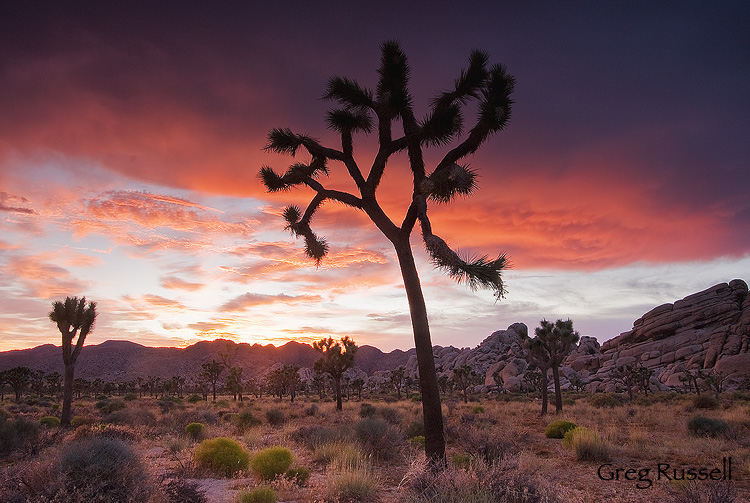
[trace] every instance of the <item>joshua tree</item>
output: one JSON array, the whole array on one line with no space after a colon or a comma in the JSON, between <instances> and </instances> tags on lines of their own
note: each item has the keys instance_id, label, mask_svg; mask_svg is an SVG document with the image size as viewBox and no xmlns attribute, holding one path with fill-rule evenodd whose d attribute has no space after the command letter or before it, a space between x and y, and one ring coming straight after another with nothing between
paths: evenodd
<instances>
[{"instance_id":1,"label":"joshua tree","mask_svg":"<svg viewBox=\"0 0 750 503\"><path fill-rule=\"evenodd\" d=\"M238 398L241 403L243 401L243 397L242 392L243 388L242 375L243 369L240 367L231 367L225 384L227 389L233 396L233 400L238 400Z\"/></svg>"},{"instance_id":2,"label":"joshua tree","mask_svg":"<svg viewBox=\"0 0 750 503\"><path fill-rule=\"evenodd\" d=\"M453 369L453 380L456 386L456 388L462 391L464 402L468 404L468 394L467 392L468 388L474 386L480 382L480 376L468 365L465 364Z\"/></svg>"},{"instance_id":3,"label":"joshua tree","mask_svg":"<svg viewBox=\"0 0 750 503\"><path fill-rule=\"evenodd\" d=\"M201 371L199 377L211 385L213 400L216 401L216 390L218 381L225 368L225 365L215 360L210 361L201 365L202 370Z\"/></svg>"},{"instance_id":4,"label":"joshua tree","mask_svg":"<svg viewBox=\"0 0 750 503\"><path fill-rule=\"evenodd\" d=\"M401 391L404 385L405 377L405 366L399 366L398 368L392 369L389 376L391 384L395 387L397 394L398 400L402 399L401 395Z\"/></svg>"},{"instance_id":5,"label":"joshua tree","mask_svg":"<svg viewBox=\"0 0 750 503\"><path fill-rule=\"evenodd\" d=\"M92 329L97 315L95 302L86 303L85 296L80 299L76 297L67 297L64 302L57 301L53 303L53 309L48 315L50 320L56 324L62 336L62 347L64 367L63 402L61 417L61 425L66 426L70 424L73 394L74 372L76 361L83 347L85 339ZM74 346L72 341L77 337Z\"/></svg>"},{"instance_id":6,"label":"joshua tree","mask_svg":"<svg viewBox=\"0 0 750 503\"><path fill-rule=\"evenodd\" d=\"M459 281L465 281L471 288L484 287L493 289L498 299L505 295L501 272L509 265L504 254L492 259L486 257L462 258L434 233L427 212L428 202L447 203L456 197L470 195L476 188L476 174L462 160L475 152L494 133L504 129L510 117L514 80L500 64L487 68L488 55L474 50L469 57L468 68L459 75L453 88L436 96L426 117L419 121L412 106L407 58L397 43L392 41L382 44L378 83L375 92L348 78L336 77L329 81L324 98L338 102L343 107L328 112L328 125L341 136L341 149L327 148L309 136L296 134L289 129L276 128L271 131L266 150L294 156L302 147L310 157L308 164L296 162L281 176L266 165L260 171L261 178L269 192L284 191L303 184L316 192L305 211L291 204L282 212L289 230L305 239L305 252L318 264L328 252L328 244L311 230L310 223L315 212L327 201L334 201L364 212L393 245L399 263L410 310L420 380L425 428L425 451L432 462L442 462L446 453L440 397L425 302L410 242L410 235L419 221L423 240L434 264ZM377 200L376 194L390 157L401 152L406 152L412 177L412 194L400 225L391 220ZM368 133L377 131L379 149L367 174L362 172L353 155L353 136L355 132ZM327 174L329 161L342 162L360 194L327 189L318 178ZM428 174L422 151L427 147L447 146L456 142ZM477 119L464 138L463 108L474 99L478 104ZM400 122L404 135L394 138L394 122Z\"/></svg>"},{"instance_id":7,"label":"joshua tree","mask_svg":"<svg viewBox=\"0 0 750 503\"><path fill-rule=\"evenodd\" d=\"M342 411L341 380L345 371L353 366L354 358L357 348L355 341L346 336L339 341L335 341L329 337L313 343L313 348L324 355L314 364L314 371L327 373L332 378L337 410Z\"/></svg>"},{"instance_id":8,"label":"joshua tree","mask_svg":"<svg viewBox=\"0 0 750 503\"><path fill-rule=\"evenodd\" d=\"M11 386L15 395L15 401L20 402L24 390L31 382L33 374L33 371L27 367L17 366L2 372L2 376L0 376L0 383L4 384L6 383Z\"/></svg>"},{"instance_id":9,"label":"joshua tree","mask_svg":"<svg viewBox=\"0 0 750 503\"><path fill-rule=\"evenodd\" d=\"M527 335L524 342L529 352L530 363L536 364L542 372L542 415L547 413L547 369L552 369L555 391L556 413L562 412L562 399L559 375L559 366L581 336L573 330L573 322L569 320L557 320L554 324L545 320L541 320L541 326L535 329L535 338L529 339Z\"/></svg>"},{"instance_id":10,"label":"joshua tree","mask_svg":"<svg viewBox=\"0 0 750 503\"><path fill-rule=\"evenodd\" d=\"M629 400L633 400L633 388L643 390L646 395L648 394L649 384L650 379L654 372L648 369L639 362L617 366L611 373L611 379L624 385L628 394Z\"/></svg>"}]
</instances>

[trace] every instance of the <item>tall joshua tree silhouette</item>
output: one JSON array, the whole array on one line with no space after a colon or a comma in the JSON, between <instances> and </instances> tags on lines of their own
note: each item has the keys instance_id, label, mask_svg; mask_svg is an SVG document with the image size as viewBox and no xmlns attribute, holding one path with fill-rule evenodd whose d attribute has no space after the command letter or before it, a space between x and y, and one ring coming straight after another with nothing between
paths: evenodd
<instances>
[{"instance_id":1,"label":"tall joshua tree silhouette","mask_svg":"<svg viewBox=\"0 0 750 503\"><path fill-rule=\"evenodd\" d=\"M76 297L67 297L64 302L57 301L53 303L53 309L48 315L50 320L56 324L62 336L62 347L64 367L63 404L61 418L61 424L67 427L70 423L73 394L74 372L76 362L84 344L85 339L92 329L97 315L95 302L86 303L85 296L80 299ZM74 346L72 341L78 336Z\"/></svg>"},{"instance_id":2,"label":"tall joshua tree silhouette","mask_svg":"<svg viewBox=\"0 0 750 503\"><path fill-rule=\"evenodd\" d=\"M486 256L475 258L462 258L434 233L427 212L428 202L447 203L460 195L470 195L476 188L476 173L465 164L458 163L474 152L494 133L505 128L510 116L514 80L501 65L488 66L488 54L476 50L471 53L467 69L461 72L452 89L438 94L432 102L428 115L422 120L416 119L409 89L409 68L405 54L395 41L382 43L378 82L375 92L348 78L336 77L329 80L324 98L338 102L342 107L329 111L327 118L328 126L341 135L341 149L328 148L309 136L297 134L286 128L276 128L270 131L266 150L293 156L302 148L309 154L309 163L294 162L283 175L265 165L258 174L269 192L285 191L302 184L316 193L304 212L293 204L284 209L283 216L293 234L305 238L305 252L318 265L328 251L328 243L311 231L310 220L324 202L331 200L363 211L394 246L400 267L409 305L416 349L425 425L425 447L427 456L436 463L444 460L445 446L440 398L425 303L409 238L415 225L419 221L424 244L434 264L459 281L465 282L473 289L479 287L492 288L499 299L504 296L504 287L500 273L509 265L504 253L492 260ZM412 176L413 193L400 226L388 217L377 200L376 194L390 156L406 151ZM368 173L363 173L353 155L353 134L377 131L379 147ZM321 175L328 175L329 160L344 164L360 195L326 188L320 181ZM447 147L454 144L429 174L426 169L422 151L427 147ZM478 110L476 121L464 138L463 108L471 101L476 101ZM393 125L401 122L403 135L394 138Z\"/></svg>"}]
</instances>

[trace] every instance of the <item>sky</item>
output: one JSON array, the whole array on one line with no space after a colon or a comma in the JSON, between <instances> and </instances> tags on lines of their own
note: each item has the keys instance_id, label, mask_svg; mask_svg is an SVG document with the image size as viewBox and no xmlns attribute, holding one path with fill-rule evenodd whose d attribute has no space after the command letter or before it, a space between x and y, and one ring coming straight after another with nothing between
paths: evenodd
<instances>
[{"instance_id":1,"label":"sky","mask_svg":"<svg viewBox=\"0 0 750 503\"><path fill-rule=\"evenodd\" d=\"M381 43L396 39L409 58L415 113L425 116L432 98L452 85L474 49L481 49L516 78L511 123L467 160L479 175L479 190L471 196L429 207L433 230L455 248L473 256L507 254L514 266L504 274L508 295L497 303L491 291L473 291L432 268L417 232L412 237L435 344L472 348L494 331L522 321L533 329L544 319L571 318L577 331L604 341L632 328L633 321L652 308L736 277L750 281L750 98L750 5L746 2L534 2L230 2L28 2L0 4L0 351L60 343L60 334L47 317L52 302L76 295L97 302L98 319L87 345L118 338L152 346L181 346L218 338L265 344L348 336L386 351L413 347L408 307L394 250L367 217L343 206L328 203L316 215L312 229L329 241L330 253L318 267L303 256L303 242L285 231L281 211L290 202L304 207L314 195L303 188L269 196L257 177L262 164L283 172L294 159L264 151L269 130L285 126L339 149L341 141L326 127L325 114L334 105L322 99L328 79L342 75L374 88ZM390 217L399 222L411 199L405 157L396 156L389 164L378 196ZM357 162L365 168L372 162L377 139L360 134L354 137ZM349 190L344 166L334 164L326 186ZM447 150L435 148L425 154L433 166Z\"/></svg>"}]
</instances>

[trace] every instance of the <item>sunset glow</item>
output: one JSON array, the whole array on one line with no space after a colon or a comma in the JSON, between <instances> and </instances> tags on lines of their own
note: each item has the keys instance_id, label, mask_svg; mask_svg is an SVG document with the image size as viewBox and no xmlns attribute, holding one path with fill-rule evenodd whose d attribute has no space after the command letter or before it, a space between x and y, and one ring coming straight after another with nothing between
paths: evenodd
<instances>
[{"instance_id":1,"label":"sunset glow","mask_svg":"<svg viewBox=\"0 0 750 503\"><path fill-rule=\"evenodd\" d=\"M317 213L312 229L330 242L330 253L318 267L303 255L303 242L286 233L280 211L291 202L305 207L313 194L298 190L269 196L256 176L262 164L283 170L291 159L263 151L271 127L287 127L338 148L336 135L325 127L326 102L320 99L330 76L348 76L369 87L375 85L380 43L397 38L410 59L415 108L424 114L434 94L451 86L474 47L489 52L491 63L502 62L517 79L511 123L468 160L479 175L479 192L448 205L432 204L429 210L435 232L468 255L508 253L514 267L506 275L507 297L497 303L489 291L473 292L430 266L417 231L412 236L436 345L474 346L494 331L521 321L535 327L542 318L572 317L579 332L605 341L629 329L636 318L655 306L734 278L750 279L750 106L746 89L750 76L750 8L744 3L633 6L593 2L575 10L557 2L511 7L493 1L464 10L452 2L433 8L392 4L391 9L332 3L324 8L303 3L202 5L176 12L169 3L149 2L136 7L99 2L74 8L51 2L47 9L18 2L0 7L0 303L0 351L60 343L58 330L46 317L53 301L76 295L98 302L98 322L87 344L118 338L153 346L180 346L221 337L239 342L280 344L346 336L386 351L413 347L408 308L393 248L364 214L329 203ZM411 198L405 156L388 165L379 197L388 214L399 222ZM375 137L354 136L356 158L365 172L376 150ZM331 163L330 187L350 188L345 167ZM436 162L445 150L435 147L426 160Z\"/></svg>"}]
</instances>

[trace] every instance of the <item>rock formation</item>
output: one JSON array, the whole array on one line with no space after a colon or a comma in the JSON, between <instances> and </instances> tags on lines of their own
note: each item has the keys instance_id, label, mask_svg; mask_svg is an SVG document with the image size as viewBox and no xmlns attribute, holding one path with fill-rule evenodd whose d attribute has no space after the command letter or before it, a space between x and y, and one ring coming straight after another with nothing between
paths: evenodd
<instances>
[{"instance_id":1,"label":"rock formation","mask_svg":"<svg viewBox=\"0 0 750 503\"><path fill-rule=\"evenodd\" d=\"M619 366L638 362L655 373L650 382L652 390L682 389L683 383L680 379L684 371L714 371L727 376L727 387L736 387L750 374L750 297L747 284L741 280L734 280L686 297L672 304L664 304L653 309L634 322L632 329L600 345L594 337L583 336L560 369L563 387L569 387L570 379L577 378L584 384L587 391L617 391L618 387L611 377L612 370ZM529 369L521 342L521 335L527 333L527 326L518 323L490 335L475 349L435 346L434 351L438 372L449 375L453 368L466 364L485 377L485 387L478 387L477 391L488 390L497 385L494 376L499 374L503 390L520 391L523 386L523 375ZM412 357L407 361L407 373L416 376L416 359Z\"/></svg>"}]
</instances>

